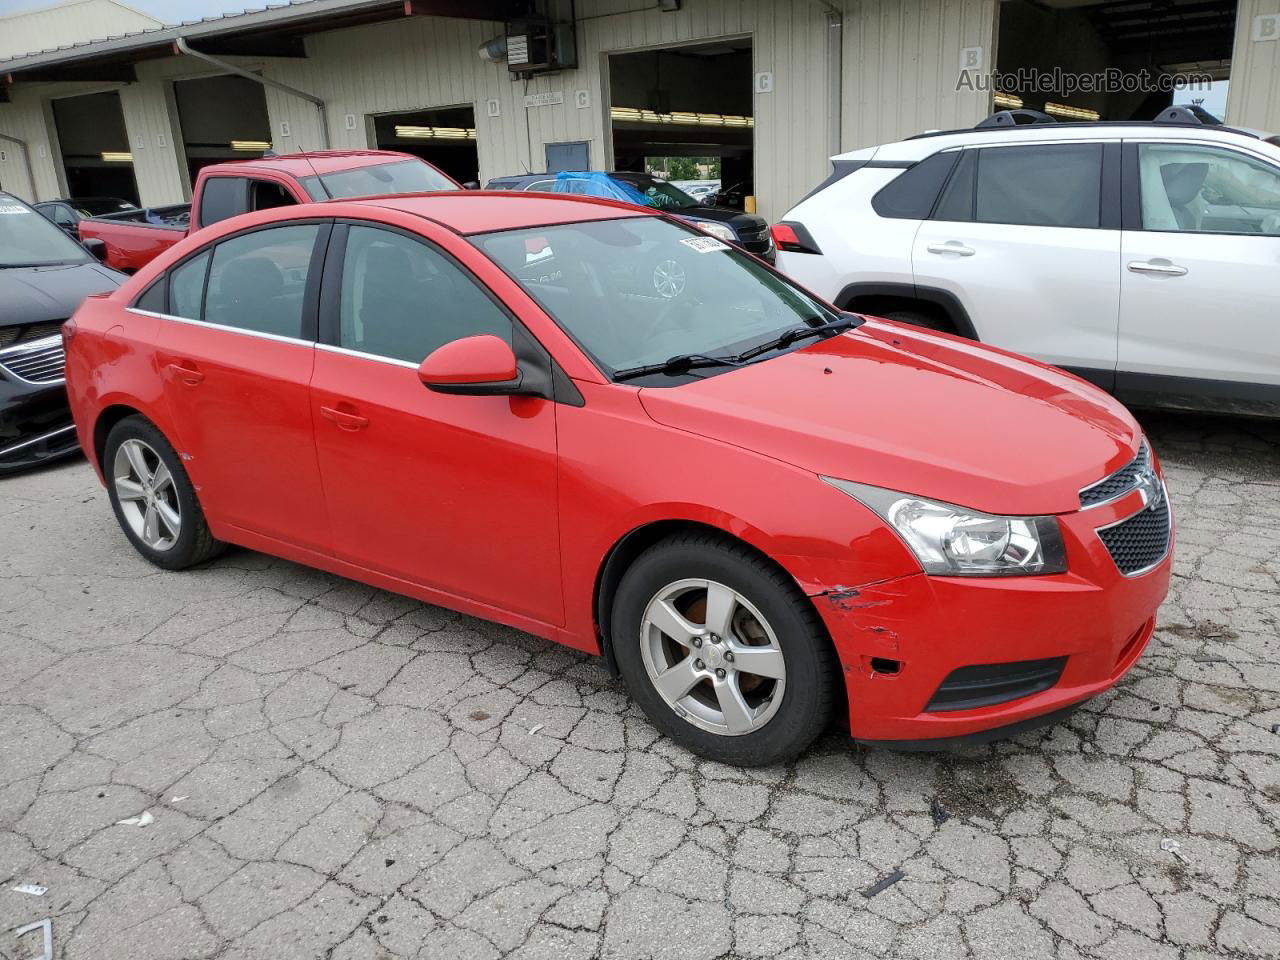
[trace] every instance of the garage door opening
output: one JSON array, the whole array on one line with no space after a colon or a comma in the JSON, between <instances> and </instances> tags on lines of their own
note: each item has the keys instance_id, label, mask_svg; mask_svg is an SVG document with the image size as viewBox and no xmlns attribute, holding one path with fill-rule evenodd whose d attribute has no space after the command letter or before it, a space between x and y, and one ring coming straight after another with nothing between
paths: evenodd
<instances>
[{"instance_id":1,"label":"garage door opening","mask_svg":"<svg viewBox=\"0 0 1280 960\"><path fill-rule=\"evenodd\" d=\"M1198 0L1172 3L1162 0L1004 0L1000 6L995 107L999 109L1023 106L1049 113L1060 121L1103 120L1150 120L1170 105L1197 106L1220 120L1224 118L1238 0ZM1094 84L1096 89L1083 89L1081 80Z\"/></svg>"},{"instance_id":2,"label":"garage door opening","mask_svg":"<svg viewBox=\"0 0 1280 960\"><path fill-rule=\"evenodd\" d=\"M193 184L201 167L229 160L261 157L271 146L271 129L263 86L246 78L233 76L216 76L175 81L174 89L188 173Z\"/></svg>"},{"instance_id":3,"label":"garage door opening","mask_svg":"<svg viewBox=\"0 0 1280 960\"><path fill-rule=\"evenodd\" d=\"M65 176L67 196L81 198L116 198L138 204L139 196L133 167L132 156L119 95L116 91L56 99L52 101L52 110Z\"/></svg>"},{"instance_id":4,"label":"garage door opening","mask_svg":"<svg viewBox=\"0 0 1280 960\"><path fill-rule=\"evenodd\" d=\"M460 183L477 182L479 177L474 108L469 105L376 115L372 117L374 143L380 149L395 150L414 155L431 163Z\"/></svg>"},{"instance_id":5,"label":"garage door opening","mask_svg":"<svg viewBox=\"0 0 1280 960\"><path fill-rule=\"evenodd\" d=\"M719 202L742 209L747 197L754 197L752 48L750 39L742 38L609 56L613 158L615 169L651 173L679 183L696 196L719 194Z\"/></svg>"}]
</instances>

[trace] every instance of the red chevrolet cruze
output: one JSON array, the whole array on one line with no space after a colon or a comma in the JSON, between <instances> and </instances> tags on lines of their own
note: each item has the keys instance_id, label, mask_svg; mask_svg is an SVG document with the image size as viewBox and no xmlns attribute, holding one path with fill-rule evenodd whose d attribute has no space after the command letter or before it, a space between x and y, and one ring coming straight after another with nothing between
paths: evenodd
<instances>
[{"instance_id":1,"label":"red chevrolet cruze","mask_svg":"<svg viewBox=\"0 0 1280 960\"><path fill-rule=\"evenodd\" d=\"M203 562L231 542L516 627L606 657L656 726L695 752L734 764L763 764L795 756L846 706L853 738L910 747L1004 735L1058 718L1116 682L1143 652L1169 582L1173 522L1159 464L1131 416L1100 390L1055 369L968 341L839 312L750 256L664 216L606 201L542 195L469 193L342 202L258 212L226 221L186 239L111 294L89 300L66 327L68 388L82 446L102 476L125 536L151 562L172 570Z\"/></svg>"}]
</instances>

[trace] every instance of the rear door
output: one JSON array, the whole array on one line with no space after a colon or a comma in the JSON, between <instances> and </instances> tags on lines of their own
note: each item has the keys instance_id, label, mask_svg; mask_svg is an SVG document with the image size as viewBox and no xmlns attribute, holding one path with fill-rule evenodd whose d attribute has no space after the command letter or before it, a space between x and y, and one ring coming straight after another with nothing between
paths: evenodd
<instances>
[{"instance_id":1,"label":"rear door","mask_svg":"<svg viewBox=\"0 0 1280 960\"><path fill-rule=\"evenodd\" d=\"M916 285L950 292L964 305L981 341L1073 369L1109 387L1114 373L1120 289L1119 144L1072 141L969 148L964 151L932 215L915 234L912 262Z\"/></svg>"},{"instance_id":2,"label":"rear door","mask_svg":"<svg viewBox=\"0 0 1280 960\"><path fill-rule=\"evenodd\" d=\"M1119 386L1125 394L1150 394L1166 402L1178 394L1213 396L1245 404L1237 409L1274 413L1280 403L1280 166L1260 155L1232 146L1152 141L1126 143L1126 206L1119 347Z\"/></svg>"},{"instance_id":3,"label":"rear door","mask_svg":"<svg viewBox=\"0 0 1280 960\"><path fill-rule=\"evenodd\" d=\"M313 367L319 268L330 230L329 222L313 221L272 225L233 235L185 260L169 272L166 317L157 354L166 397L180 431L181 451L210 514L245 531L313 549L327 550L330 541L316 458L309 400L309 384Z\"/></svg>"},{"instance_id":4,"label":"rear door","mask_svg":"<svg viewBox=\"0 0 1280 960\"><path fill-rule=\"evenodd\" d=\"M459 396L430 392L417 377L418 364L437 347L465 336L493 334L507 341L528 336L507 311L456 258L421 237L372 223L338 224L326 264L322 305L322 344L317 351L311 394L320 466L337 556L373 570L555 625L563 622L558 536L555 411L553 402L539 397Z\"/></svg>"}]
</instances>

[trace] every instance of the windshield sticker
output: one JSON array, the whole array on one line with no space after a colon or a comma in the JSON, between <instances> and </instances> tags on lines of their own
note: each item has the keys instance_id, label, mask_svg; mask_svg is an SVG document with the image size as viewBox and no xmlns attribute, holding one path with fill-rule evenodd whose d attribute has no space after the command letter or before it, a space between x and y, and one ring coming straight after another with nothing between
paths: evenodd
<instances>
[{"instance_id":1,"label":"windshield sticker","mask_svg":"<svg viewBox=\"0 0 1280 960\"><path fill-rule=\"evenodd\" d=\"M698 237L691 237L683 239L680 242L699 253L705 253L731 249L729 245L713 237L707 236L702 236Z\"/></svg>"}]
</instances>

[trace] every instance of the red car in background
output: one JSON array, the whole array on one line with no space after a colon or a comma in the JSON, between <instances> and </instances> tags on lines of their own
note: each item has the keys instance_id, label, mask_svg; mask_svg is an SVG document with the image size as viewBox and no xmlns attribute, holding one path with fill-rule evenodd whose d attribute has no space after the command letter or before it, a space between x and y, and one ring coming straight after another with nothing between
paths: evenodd
<instances>
[{"instance_id":1,"label":"red car in background","mask_svg":"<svg viewBox=\"0 0 1280 960\"><path fill-rule=\"evenodd\" d=\"M1143 652L1169 584L1173 525L1159 463L1131 416L1109 396L1069 374L973 342L836 311L753 257L664 216L608 201L531 194L473 193L316 204L235 217L178 244L112 294L87 301L68 326L68 387L82 446L102 477L125 535L152 563L174 570L209 560L226 542L249 547L605 655L654 724L693 751L733 764L765 764L796 756L846 702L853 737L906 746L991 738L1054 720L1115 683Z\"/></svg>"},{"instance_id":2,"label":"red car in background","mask_svg":"<svg viewBox=\"0 0 1280 960\"><path fill-rule=\"evenodd\" d=\"M214 164L199 170L192 203L126 211L78 220L80 240L101 239L106 245L105 263L125 273L132 273L194 231L248 212L317 201L364 196L457 190L463 187L433 165L412 155L380 149L299 153Z\"/></svg>"}]
</instances>

